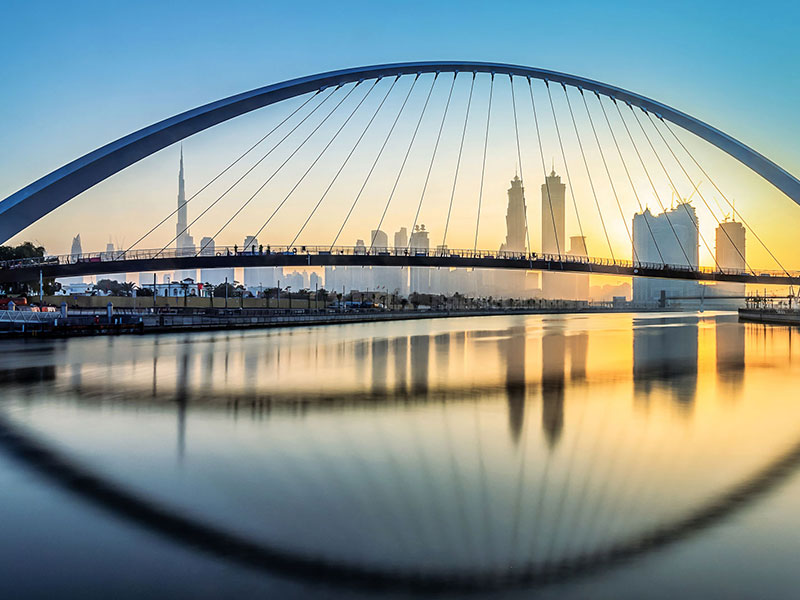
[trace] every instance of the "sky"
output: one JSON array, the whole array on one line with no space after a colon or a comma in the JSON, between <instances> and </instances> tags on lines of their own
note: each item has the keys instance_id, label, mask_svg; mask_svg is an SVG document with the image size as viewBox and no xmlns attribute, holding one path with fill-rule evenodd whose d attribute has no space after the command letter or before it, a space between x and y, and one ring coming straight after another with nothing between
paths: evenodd
<instances>
[{"instance_id":1,"label":"sky","mask_svg":"<svg viewBox=\"0 0 800 600\"><path fill-rule=\"evenodd\" d=\"M658 4L635 2L340 2L136 2L16 2L5 2L0 49L0 78L4 92L0 96L0 198L5 197L61 165L119 137L174 114L232 94L295 77L351 66L417 60L472 60L517 63L582 75L641 93L700 118L748 144L793 173L800 173L800 121L795 114L800 80L793 72L800 56L795 34L800 8L791 2L675 2ZM12 240L34 239L53 252L67 252L73 235L81 233L85 250L101 250L109 240L120 245L132 243L175 204L178 147L164 150L94 188L33 225ZM708 160L732 186L730 194L758 231L789 261L799 214L790 200L729 160L708 152ZM184 141L189 194L288 113L294 105L263 110ZM481 245L497 248L504 234L505 190L516 167L515 151L506 146L487 161L487 224ZM443 164L436 164L433 181L425 207L447 205L459 132L455 119L443 137ZM332 172L322 170L310 189L297 193L309 203L288 211L300 223ZM485 87L476 89L474 113L467 136L470 148L478 148ZM260 211L232 225L223 243L236 243L268 209L255 203ZM458 197L472 191L477 155L468 150ZM365 216L340 243L350 244L373 228ZM522 151L522 168L531 173L540 160L532 148ZM168 242L174 227L169 223L145 247ZM412 206L420 192L402 185L397 194ZM471 245L465 220L451 245ZM467 86L461 83L452 111L464 111ZM614 233L617 252L626 252L622 220ZM509 120L499 113L497 140L510 134ZM390 231L414 221L400 213L384 228ZM197 239L213 229L220 217L192 230ZM368 201L380 206L386 191L367 190ZM341 180L354 187L363 175L347 170ZM348 193L332 191L332 208L348 201ZM431 103L443 102L446 89L439 80ZM432 140L438 123L435 116L422 129ZM586 223L590 240L603 236L596 224ZM576 178L576 195L586 201L587 187ZM390 182L393 171L388 163L377 181ZM707 237L714 236L710 217L702 226ZM425 173L422 147L416 173ZM558 167L555 148L544 151ZM568 235L578 232L568 216ZM279 241L283 227L270 238ZM372 97L362 107L367 115ZM393 108L394 95L385 108Z\"/></svg>"}]
</instances>

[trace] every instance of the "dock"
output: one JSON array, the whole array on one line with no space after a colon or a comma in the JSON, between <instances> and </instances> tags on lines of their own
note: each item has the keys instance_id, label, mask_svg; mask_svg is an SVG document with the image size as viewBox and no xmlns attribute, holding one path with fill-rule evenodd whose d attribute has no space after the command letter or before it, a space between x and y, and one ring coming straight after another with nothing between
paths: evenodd
<instances>
[{"instance_id":1,"label":"dock","mask_svg":"<svg viewBox=\"0 0 800 600\"><path fill-rule=\"evenodd\" d=\"M743 308L739 310L739 319L742 321L781 325L800 325L800 310L796 309L782 308Z\"/></svg>"}]
</instances>

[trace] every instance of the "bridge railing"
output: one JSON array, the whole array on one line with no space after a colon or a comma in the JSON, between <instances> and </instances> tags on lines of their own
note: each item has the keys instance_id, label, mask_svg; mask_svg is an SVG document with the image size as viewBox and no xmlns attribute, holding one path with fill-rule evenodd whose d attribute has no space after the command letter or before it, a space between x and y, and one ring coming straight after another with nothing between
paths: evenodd
<instances>
[{"instance_id":1,"label":"bridge railing","mask_svg":"<svg viewBox=\"0 0 800 600\"><path fill-rule=\"evenodd\" d=\"M61 317L61 313L57 312L37 312L25 310L0 310L0 323L8 322L13 323L22 323L20 324L32 323L51 322Z\"/></svg>"},{"instance_id":2,"label":"bridge railing","mask_svg":"<svg viewBox=\"0 0 800 600\"><path fill-rule=\"evenodd\" d=\"M467 249L403 247L327 246L297 246L273 245L243 248L233 245L200 250L172 248L164 249L119 250L77 254L52 255L4 261L0 261L0 269L36 268L44 266L129 261L136 260L171 259L201 256L319 255L428 257L460 259L540 261L562 264L585 264L590 272L592 266L615 267L636 271L640 269L703 273L712 274L747 275L745 270L666 263L658 263L565 254L537 253ZM758 271L759 276L784 276L784 271ZM790 276L800 276L800 272L792 272Z\"/></svg>"}]
</instances>

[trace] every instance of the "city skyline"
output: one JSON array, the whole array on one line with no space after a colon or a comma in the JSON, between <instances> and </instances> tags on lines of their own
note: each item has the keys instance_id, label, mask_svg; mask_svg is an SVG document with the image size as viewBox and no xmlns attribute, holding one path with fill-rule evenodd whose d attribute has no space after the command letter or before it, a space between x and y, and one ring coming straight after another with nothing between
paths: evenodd
<instances>
[{"instance_id":1,"label":"city skyline","mask_svg":"<svg viewBox=\"0 0 800 600\"><path fill-rule=\"evenodd\" d=\"M591 59L572 51L534 62L521 50L509 53L506 60L523 64L533 62L570 72L583 73L599 79L626 86L694 113L724 131L738 137L793 171L792 165L800 163L793 145L779 140L795 139L790 135L793 119L788 119L788 125L769 128L780 116L785 96L773 95L770 110L756 112L757 118L741 119L742 114L751 115L751 106L742 103L751 98L742 95L738 81L742 71L733 72L721 55L715 54L716 62L706 63L705 68L717 77L711 86L698 77L683 80L678 87L652 75L640 65L639 70L631 71L630 54L626 52L627 70L622 74L603 61L614 55L611 49L606 48ZM130 208L136 206L143 214L163 214L162 193L173 177L171 167L161 157L173 151L168 149L157 157L134 166L60 209L59 215L73 222L92 224L82 229L85 249L101 251L107 242L107 234L97 214L97 205L103 206L105 220L119 225L114 234L115 242L122 246L138 238L147 229L134 226L135 220L130 218ZM791 222L791 206L785 197L757 178L741 171L729 159L708 153L713 165L731 181L724 187L757 231L769 233L776 252L781 256L791 252L793 240L790 228L783 224ZM209 99L286 77L357 63L356 59L336 55L326 56L323 64L313 65L314 60L310 54L301 54L294 63L262 71L256 77L246 69L237 70L238 83L230 83L230 89L204 92L201 85L187 86L176 85L159 88L172 99L181 98L181 108L189 108ZM233 123L216 134L211 132L186 141L185 150L191 154L193 173L211 176L227 157L234 156L246 140L239 138L255 126L259 129L275 121L255 114L238 124ZM507 116L498 111L493 120L498 135L509 142L491 153L487 162L486 188L496 189L506 181L508 163L517 161L514 155L512 126ZM45 218L11 241L24 241L26 235L59 253L69 247L70 233L57 226L56 219ZM9 193L30 182L42 172L32 172L27 164L14 167L24 153L17 149L0 163L0 189ZM108 133L100 134L98 130L82 147L71 140L86 139L79 136L66 136L57 146L60 152L49 159L42 153L43 164L58 165L112 139ZM750 75L750 80L760 80L767 86L778 71L770 61L754 59L768 51L752 43L746 52L737 46L737 52L744 54L738 64L758 69ZM479 246L491 248L504 231L504 203L488 204L482 218L487 236L479 239ZM478 184L472 177L475 156L465 152L465 173L459 186L464 191L456 194L455 218L459 218L467 205L474 206ZM598 219L587 214L584 225L589 255L609 255ZM591 190L578 162L570 164L575 193L585 205L592 206ZM110 130L122 135L149 121L127 122L128 115L141 114L141 107L125 105L127 110L115 112L112 122L120 124ZM566 174L546 114L541 117L544 137L550 138L545 149L547 163L553 158L559 173ZM614 218L608 224L613 251L622 254L630 244L621 219ZM522 164L529 180L538 170L539 157L535 147L523 144L521 152ZM231 245L248 234L247 224L252 213L246 211L242 216L242 223L232 223L229 237L220 241ZM470 216L451 229L453 240L447 242L450 247L472 247L470 236L460 232ZM607 184L597 177L595 183L605 212L614 210L613 198ZM751 252L752 263L761 268L773 267L772 260L760 245L752 245ZM397 202L412 205L418 192L402 181L397 193ZM315 201L315 194L302 189L296 193L298 212L296 218ZM619 194L627 215L638 209L627 187L620 185ZM375 229L378 221L356 215L351 226L361 232ZM402 47L380 48L376 61L402 58ZM448 185L431 180L429 196L446 201ZM169 69L172 78L183 77L195 67L186 57L178 57L185 69ZM580 9L581 27L588 28L593 10L589 4L575 3ZM5 129L15 142L25 142L26 136L14 136L15 128L23 127L24 118L17 118ZM147 240L154 246L166 244L172 236L171 227ZM713 219L707 214L702 214L703 235L710 239L714 237ZM708 191L708 203L716 212L720 203L724 212L730 212L719 195ZM197 226L209 231L220 218L213 210ZM170 105L154 99L150 109L163 116L170 114ZM90 110L97 127L107 126L107 112ZM336 205L349 196L334 189L325 205ZM633 172L633 177L639 189L647 189L649 183L642 172ZM738 16L734 27L752 27L752 18L761 19L762 15L751 15L751 20ZM649 192L641 201L659 211L659 199ZM667 182L660 181L659 191L665 204L672 192ZM206 182L195 176L187 192L191 196ZM468 129L468 139L477 128L480 111L475 107L473 121ZM587 156L591 168L602 168L595 153L589 151ZM434 92L432 102L443 106L446 90ZM486 100L485 92L477 88L474 103L478 108ZM692 187L679 182L679 195L685 197L691 193ZM458 135L445 128L443 148ZM422 220L432 226L442 215L422 215ZM713 257L701 248L701 263L713 264ZM625 178L618 165L610 166L614 178ZM387 192L370 188L365 193L370 196L386 196ZM673 50L673 44L657 45L658 52L664 53ZM569 209L565 217L571 229L577 224ZM320 231L312 220L307 240ZM685 58L679 54L663 64L678 64ZM106 58L98 57L89 65L96 68ZM768 202L772 210L767 214L758 208ZM32 83L22 76L18 83L24 88ZM392 207L388 216L396 222L400 219ZM771 39L771 43L786 43L779 34ZM724 85L730 85L737 93L723 93ZM412 216L403 219L407 228L414 222ZM428 47L425 51L430 55L436 55L436 47ZM352 182L346 170L341 182ZM53 152L53 145L46 145L42 152ZM21 11L19 15L23 20L32 16ZM531 222L538 221L538 214L530 214ZM25 107L16 106L21 117ZM391 175L387 172L385 179L391 183ZM105 76L115 77L113 70ZM531 230L532 239L539 235ZM47 118L47 110L39 113ZM201 197L193 203L206 201ZM428 210L427 200L422 212ZM711 188L707 181L703 189ZM350 237L365 237L361 233ZM320 22L310 25L319 28ZM21 60L29 60L23 53ZM587 150L592 150L586 139ZM692 70L682 69L683 74Z\"/></svg>"},{"instance_id":2,"label":"city skyline","mask_svg":"<svg viewBox=\"0 0 800 600\"><path fill-rule=\"evenodd\" d=\"M282 268L250 267L246 268L207 269L161 273L162 284L189 279L204 284L240 283L250 291L289 286L297 290L316 286L335 291L382 289L404 295L412 292L445 294L470 290L501 296L526 295L537 291L545 298L578 300L591 298L589 275L541 273L541 285L533 288L523 272L497 272L481 275L479 288L465 273L433 274L427 269L368 269L365 276L363 269L318 268L287 273ZM633 215L631 259L643 262L683 264L696 268L699 260L699 219L690 201L680 200L677 206L654 216L649 209ZM531 252L587 256L585 236L567 235L565 227L566 186L552 167L541 188L541 249L531 248ZM501 252L527 253L527 208L523 182L516 173L507 191L506 228L505 241L498 247ZM215 239L205 236L198 248L189 232L189 215L186 201L184 159L181 146L178 171L175 247L178 253L212 255L216 252ZM745 251L745 230L741 223L728 218L715 229L715 261L720 267L744 270L747 263ZM429 231L424 224L418 224L409 239L406 226L393 234L394 246L389 245L389 233L379 229L370 231L369 245L362 239L356 239L355 248L363 252L393 250L430 251ZM693 297L700 293L698 283L639 278L633 278L632 301L640 303L657 302L660 293L675 297ZM262 253L265 247L255 236L247 235L239 248L242 253ZM738 284L717 284L711 294L744 295L744 286ZM141 286L151 286L155 273L139 273L138 280ZM81 254L80 233L73 239L71 254ZM105 251L114 252L114 245L109 242ZM63 281L74 285L82 277ZM566 236L571 240L569 250L565 245Z\"/></svg>"}]
</instances>

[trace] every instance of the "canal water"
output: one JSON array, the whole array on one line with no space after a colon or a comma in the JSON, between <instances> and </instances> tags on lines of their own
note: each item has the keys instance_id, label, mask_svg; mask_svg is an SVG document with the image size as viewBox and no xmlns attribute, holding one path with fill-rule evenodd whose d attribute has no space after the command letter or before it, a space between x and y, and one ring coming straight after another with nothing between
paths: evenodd
<instances>
[{"instance_id":1,"label":"canal water","mask_svg":"<svg viewBox=\"0 0 800 600\"><path fill-rule=\"evenodd\" d=\"M452 597L563 598L793 598L800 586L800 332L796 329L739 323L731 313L496 316L248 331L1 342L0 374L0 597L363 597L379 594L406 597L450 591Z\"/></svg>"}]
</instances>

